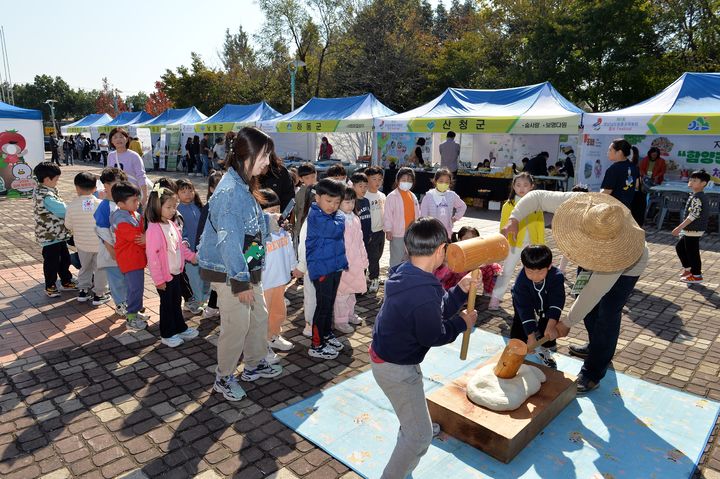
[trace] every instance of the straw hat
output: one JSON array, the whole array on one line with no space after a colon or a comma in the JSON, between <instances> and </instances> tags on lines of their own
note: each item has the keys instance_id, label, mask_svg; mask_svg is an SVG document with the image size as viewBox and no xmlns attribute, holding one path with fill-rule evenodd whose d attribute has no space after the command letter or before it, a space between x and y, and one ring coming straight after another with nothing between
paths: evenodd
<instances>
[{"instance_id":1,"label":"straw hat","mask_svg":"<svg viewBox=\"0 0 720 479\"><path fill-rule=\"evenodd\" d=\"M615 272L624 270L638 261L643 253L645 245L645 232L634 220L628 208L618 200L606 193L579 193L558 206L552 221L552 230L558 249L572 261L587 270L599 272Z\"/></svg>"}]
</instances>

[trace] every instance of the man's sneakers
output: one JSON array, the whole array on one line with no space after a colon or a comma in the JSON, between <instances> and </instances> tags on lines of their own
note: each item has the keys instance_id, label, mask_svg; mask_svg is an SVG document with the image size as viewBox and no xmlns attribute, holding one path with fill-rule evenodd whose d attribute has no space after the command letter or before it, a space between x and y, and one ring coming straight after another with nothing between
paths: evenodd
<instances>
[{"instance_id":1,"label":"man's sneakers","mask_svg":"<svg viewBox=\"0 0 720 479\"><path fill-rule=\"evenodd\" d=\"M53 285L53 286L45 288L46 295L50 298L55 298L60 297L60 293L55 285Z\"/></svg>"},{"instance_id":2,"label":"man's sneakers","mask_svg":"<svg viewBox=\"0 0 720 479\"><path fill-rule=\"evenodd\" d=\"M590 349L589 343L587 343L579 346L573 345L569 346L569 351L570 355L575 356L582 359L586 359L589 355Z\"/></svg>"},{"instance_id":3,"label":"man's sneakers","mask_svg":"<svg viewBox=\"0 0 720 479\"><path fill-rule=\"evenodd\" d=\"M110 301L111 297L108 293L104 293L104 294L99 296L97 295L93 295L92 300L92 305L95 306L99 306L104 304ZM79 296L78 299L80 301Z\"/></svg>"},{"instance_id":4,"label":"man's sneakers","mask_svg":"<svg viewBox=\"0 0 720 479\"><path fill-rule=\"evenodd\" d=\"M703 276L701 275L695 275L691 274L681 278L680 281L687 284L693 284L702 283L703 281Z\"/></svg>"},{"instance_id":5,"label":"man's sneakers","mask_svg":"<svg viewBox=\"0 0 720 479\"><path fill-rule=\"evenodd\" d=\"M129 330L138 331L143 330L147 328L147 322L139 317L139 313L128 313L126 317L127 321L127 327Z\"/></svg>"},{"instance_id":6,"label":"man's sneakers","mask_svg":"<svg viewBox=\"0 0 720 479\"><path fill-rule=\"evenodd\" d=\"M340 324L336 324L335 327L336 330L339 331L344 334L351 334L355 332L354 327L347 323L342 323Z\"/></svg>"},{"instance_id":7,"label":"man's sneakers","mask_svg":"<svg viewBox=\"0 0 720 479\"><path fill-rule=\"evenodd\" d=\"M240 379L243 381L254 381L260 378L272 378L276 377L282 373L282 367L278 365L270 365L266 360L262 360L254 369L250 369L246 366L243 371Z\"/></svg>"},{"instance_id":8,"label":"man's sneakers","mask_svg":"<svg viewBox=\"0 0 720 479\"><path fill-rule=\"evenodd\" d=\"M577 377L576 381L577 393L578 395L586 394L597 388L599 386L599 382L592 381L584 375L582 370Z\"/></svg>"},{"instance_id":9,"label":"man's sneakers","mask_svg":"<svg viewBox=\"0 0 720 479\"><path fill-rule=\"evenodd\" d=\"M229 375L231 376L217 377L213 387L214 391L222 393L225 399L232 401L240 401L248 395L240 385L234 375Z\"/></svg>"},{"instance_id":10,"label":"man's sneakers","mask_svg":"<svg viewBox=\"0 0 720 479\"><path fill-rule=\"evenodd\" d=\"M77 297L77 301L80 302L85 302L91 299L91 296L89 290L84 289L80 289Z\"/></svg>"},{"instance_id":11,"label":"man's sneakers","mask_svg":"<svg viewBox=\"0 0 720 479\"><path fill-rule=\"evenodd\" d=\"M320 359L328 360L337 358L339 352L329 344L324 344L326 345L317 348L311 347L308 351L309 356Z\"/></svg>"},{"instance_id":12,"label":"man's sneakers","mask_svg":"<svg viewBox=\"0 0 720 479\"><path fill-rule=\"evenodd\" d=\"M219 316L220 312L219 308L214 308L207 306L206 308L205 306L202 316L202 318L207 319L213 318Z\"/></svg>"},{"instance_id":13,"label":"man's sneakers","mask_svg":"<svg viewBox=\"0 0 720 479\"><path fill-rule=\"evenodd\" d=\"M268 342L268 346L274 350L285 351L290 351L293 347L293 343L287 340L280 335L274 335Z\"/></svg>"},{"instance_id":14,"label":"man's sneakers","mask_svg":"<svg viewBox=\"0 0 720 479\"><path fill-rule=\"evenodd\" d=\"M553 357L551 349L543 347L544 346L540 346L536 348L535 352L544 365L549 367L553 369L557 369L557 364Z\"/></svg>"},{"instance_id":15,"label":"man's sneakers","mask_svg":"<svg viewBox=\"0 0 720 479\"><path fill-rule=\"evenodd\" d=\"M378 277L374 279L371 279L368 288L368 293L376 293L379 289L380 282Z\"/></svg>"}]
</instances>

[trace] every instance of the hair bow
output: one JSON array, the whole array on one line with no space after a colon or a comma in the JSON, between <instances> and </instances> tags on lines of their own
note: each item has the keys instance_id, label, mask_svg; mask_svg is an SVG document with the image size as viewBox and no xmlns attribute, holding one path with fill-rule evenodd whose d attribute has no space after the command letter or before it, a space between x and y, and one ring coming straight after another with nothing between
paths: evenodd
<instances>
[{"instance_id":1,"label":"hair bow","mask_svg":"<svg viewBox=\"0 0 720 479\"><path fill-rule=\"evenodd\" d=\"M152 192L157 193L158 197L159 196L163 195L166 189L167 188L162 187L158 181L153 187Z\"/></svg>"}]
</instances>

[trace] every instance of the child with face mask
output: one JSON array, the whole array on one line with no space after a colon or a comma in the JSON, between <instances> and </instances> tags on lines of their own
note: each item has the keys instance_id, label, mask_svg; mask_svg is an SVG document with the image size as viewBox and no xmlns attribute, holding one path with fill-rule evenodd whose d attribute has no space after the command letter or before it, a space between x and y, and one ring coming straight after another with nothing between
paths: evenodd
<instances>
[{"instance_id":1,"label":"child with face mask","mask_svg":"<svg viewBox=\"0 0 720 479\"><path fill-rule=\"evenodd\" d=\"M441 168L435 173L433 182L436 187L428 191L421 204L420 213L422 217L429 216L438 219L445 227L448 233L448 238L452 237L453 227L454 223L462 218L467 208L467 206L455 192L450 189L452 179L452 175L447 168Z\"/></svg>"},{"instance_id":2,"label":"child with face mask","mask_svg":"<svg viewBox=\"0 0 720 479\"><path fill-rule=\"evenodd\" d=\"M398 170L393 190L386 198L383 220L384 230L386 234L386 238L390 243L390 267L396 266L407 259L407 255L404 243L404 238L407 228L420 216L419 205L416 197L411 191L415 181L415 173L411 168L403 167Z\"/></svg>"}]
</instances>

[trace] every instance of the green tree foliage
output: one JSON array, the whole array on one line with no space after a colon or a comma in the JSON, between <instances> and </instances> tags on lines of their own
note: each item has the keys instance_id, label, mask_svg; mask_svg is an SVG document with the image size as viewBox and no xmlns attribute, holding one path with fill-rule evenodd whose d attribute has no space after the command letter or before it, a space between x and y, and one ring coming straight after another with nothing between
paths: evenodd
<instances>
[{"instance_id":1,"label":"green tree foliage","mask_svg":"<svg viewBox=\"0 0 720 479\"><path fill-rule=\"evenodd\" d=\"M127 96L125 99L125 103L127 104L129 110L134 111L140 111L144 110L149 98L145 92L140 91L136 94Z\"/></svg>"}]
</instances>

